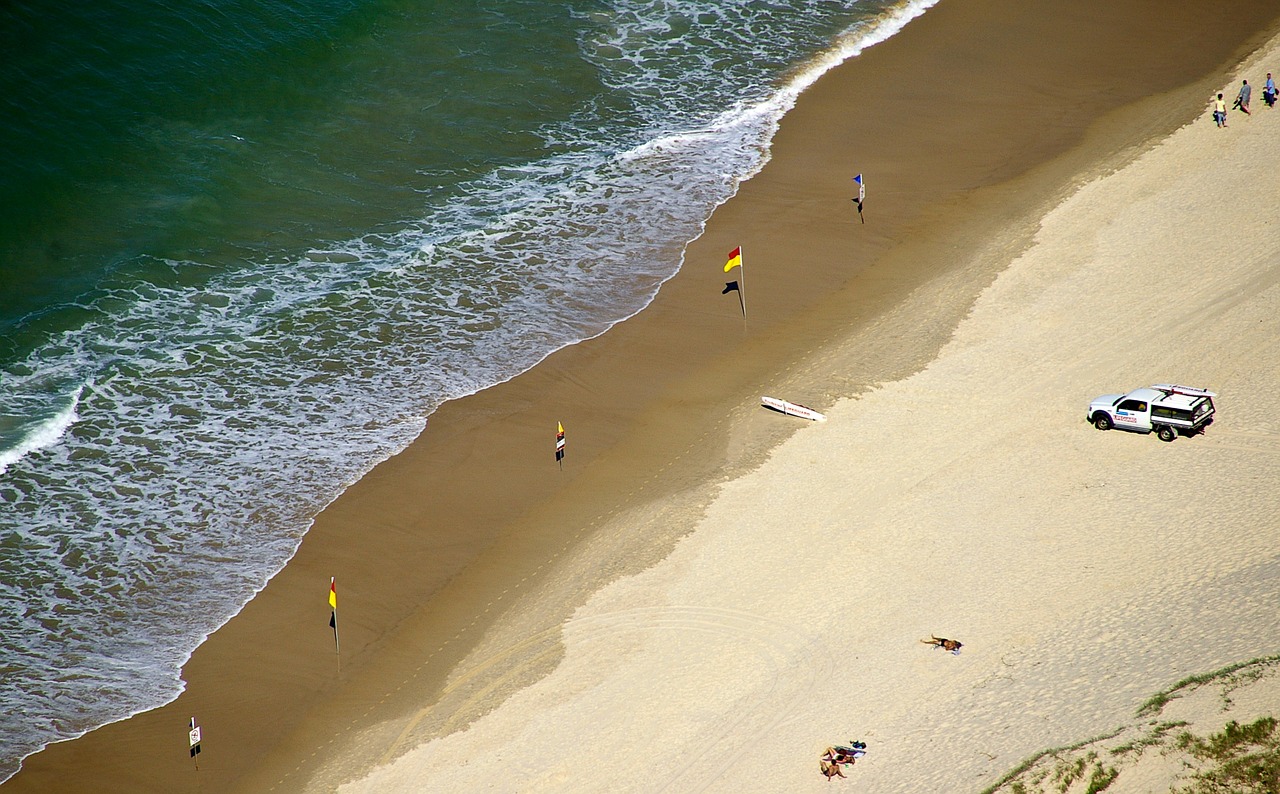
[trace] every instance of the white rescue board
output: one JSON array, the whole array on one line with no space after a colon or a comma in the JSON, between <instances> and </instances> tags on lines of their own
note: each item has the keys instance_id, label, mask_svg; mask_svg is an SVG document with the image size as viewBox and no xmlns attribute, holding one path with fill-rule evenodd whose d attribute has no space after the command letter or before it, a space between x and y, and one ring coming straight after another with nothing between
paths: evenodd
<instances>
[{"instance_id":1,"label":"white rescue board","mask_svg":"<svg viewBox=\"0 0 1280 794\"><path fill-rule=\"evenodd\" d=\"M762 396L761 401L762 405L790 416L794 416L818 422L826 421L826 417L822 414L805 406L769 396Z\"/></svg>"}]
</instances>

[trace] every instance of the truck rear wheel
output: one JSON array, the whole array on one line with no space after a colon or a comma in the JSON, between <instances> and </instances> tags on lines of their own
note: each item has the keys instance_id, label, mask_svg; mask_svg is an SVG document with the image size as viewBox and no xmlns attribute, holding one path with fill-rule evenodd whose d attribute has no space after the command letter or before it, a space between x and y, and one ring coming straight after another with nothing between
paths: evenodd
<instances>
[{"instance_id":1,"label":"truck rear wheel","mask_svg":"<svg viewBox=\"0 0 1280 794\"><path fill-rule=\"evenodd\" d=\"M1165 442L1173 442L1177 437L1178 433L1175 427L1167 425L1161 425L1158 431L1158 437Z\"/></svg>"},{"instance_id":2,"label":"truck rear wheel","mask_svg":"<svg viewBox=\"0 0 1280 794\"><path fill-rule=\"evenodd\" d=\"M1093 426L1099 430L1108 430L1112 428L1113 424L1110 418L1107 414L1099 412L1094 415L1093 420Z\"/></svg>"}]
</instances>

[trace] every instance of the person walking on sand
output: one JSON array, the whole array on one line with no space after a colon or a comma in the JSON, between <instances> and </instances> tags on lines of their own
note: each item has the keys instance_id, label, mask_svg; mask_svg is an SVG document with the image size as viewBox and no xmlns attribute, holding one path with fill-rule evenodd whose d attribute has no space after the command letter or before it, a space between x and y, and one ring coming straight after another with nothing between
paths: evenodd
<instances>
[{"instance_id":1,"label":"person walking on sand","mask_svg":"<svg viewBox=\"0 0 1280 794\"><path fill-rule=\"evenodd\" d=\"M1277 89L1271 73L1267 73L1267 78L1264 87L1263 96L1265 104L1269 107L1273 107L1277 98Z\"/></svg>"},{"instance_id":2,"label":"person walking on sand","mask_svg":"<svg viewBox=\"0 0 1280 794\"><path fill-rule=\"evenodd\" d=\"M1247 115L1251 115L1250 109L1251 87L1245 79L1239 91L1235 104Z\"/></svg>"},{"instance_id":3,"label":"person walking on sand","mask_svg":"<svg viewBox=\"0 0 1280 794\"><path fill-rule=\"evenodd\" d=\"M1226 106L1222 93L1218 93L1214 104L1213 117L1218 128L1223 128L1227 126L1226 117Z\"/></svg>"}]
</instances>

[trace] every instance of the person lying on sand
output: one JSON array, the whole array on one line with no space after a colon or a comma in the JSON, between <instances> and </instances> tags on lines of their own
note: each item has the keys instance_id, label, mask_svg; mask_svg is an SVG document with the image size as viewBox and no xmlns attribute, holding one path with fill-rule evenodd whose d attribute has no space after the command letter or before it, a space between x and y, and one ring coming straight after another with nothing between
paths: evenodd
<instances>
[{"instance_id":1,"label":"person lying on sand","mask_svg":"<svg viewBox=\"0 0 1280 794\"><path fill-rule=\"evenodd\" d=\"M842 765L853 765L859 757L865 756L866 748L866 743L858 741L852 741L848 747L836 745L827 747L820 759L820 771L826 776L829 781L838 776L842 778L846 777L841 769Z\"/></svg>"},{"instance_id":2,"label":"person lying on sand","mask_svg":"<svg viewBox=\"0 0 1280 794\"><path fill-rule=\"evenodd\" d=\"M851 764L855 762L854 756L846 751L847 748L837 747L829 747L821 758L829 763L834 763L838 765Z\"/></svg>"},{"instance_id":3,"label":"person lying on sand","mask_svg":"<svg viewBox=\"0 0 1280 794\"><path fill-rule=\"evenodd\" d=\"M925 640L921 640L921 642L935 646L951 652L957 656L960 649L964 645L960 641L951 639L943 638L931 635L930 639Z\"/></svg>"}]
</instances>

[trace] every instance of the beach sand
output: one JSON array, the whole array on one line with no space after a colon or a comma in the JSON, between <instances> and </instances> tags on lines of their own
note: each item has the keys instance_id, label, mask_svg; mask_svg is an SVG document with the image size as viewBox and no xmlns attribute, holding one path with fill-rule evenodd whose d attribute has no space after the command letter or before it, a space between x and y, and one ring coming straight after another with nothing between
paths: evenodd
<instances>
[{"instance_id":1,"label":"beach sand","mask_svg":"<svg viewBox=\"0 0 1280 794\"><path fill-rule=\"evenodd\" d=\"M16 791L355 790L803 790L828 785L817 773L817 754L832 743L863 738L872 750L849 774L863 791L979 790L1036 750L1081 740L1129 719L1145 697L1187 675L1278 650L1280 421L1267 412L1280 372L1280 238L1273 234L1280 113L1261 106L1217 131L1205 111L1210 93L1239 84L1234 65L1276 33L1276 8L1262 1L1209 10L1159 4L945 0L898 35L823 77L782 122L770 163L718 212L652 306L599 338L556 354L522 377L440 409L417 443L364 478L319 516L295 558L244 611L203 644L183 671L189 688L176 702L34 755L7 786ZM1174 442L1089 428L1083 408L1096 394L1173 380L1219 391L1220 419L1205 435ZM735 244L745 248L750 316L745 328L719 269ZM812 426L758 408L763 393L825 409L831 420ZM329 576L338 576L343 657L337 670L325 598ZM199 773L186 756L186 722L194 713L206 730ZM867 224L856 223L849 176L868 175ZM1256 81L1280 64L1273 44L1241 73ZM920 644L931 632L964 640L959 657ZM551 459L556 421L569 431L564 471Z\"/></svg>"},{"instance_id":2,"label":"beach sand","mask_svg":"<svg viewBox=\"0 0 1280 794\"><path fill-rule=\"evenodd\" d=\"M554 672L470 726L406 753L343 791L415 790L826 791L816 760L826 745L862 739L869 755L846 774L863 791L977 791L1038 750L1077 742L1128 723L1147 696L1185 676L1280 651L1280 423L1271 406L1280 382L1280 184L1271 168L1280 156L1280 111L1260 111L1219 131L1203 116L1117 172L1091 181L1043 217L1032 244L986 289L935 360L920 373L835 402L825 424L803 427L753 472L726 483L690 533L661 564L598 591L563 627L564 657ZM1173 380L1217 388L1221 417L1205 435L1164 445L1151 436L1094 431L1083 410L1095 394ZM845 344L802 363L808 373L836 372L865 352ZM1280 59L1278 41L1239 73L1257 78ZM919 643L933 633L966 641L957 657ZM1112 790L1166 791L1171 780L1121 779ZM911 315L934 296L928 284L896 309ZM459 675L475 670L512 648L478 652ZM756 411L759 424L796 421ZM1270 712L1280 715L1280 689L1272 688Z\"/></svg>"}]
</instances>

